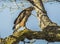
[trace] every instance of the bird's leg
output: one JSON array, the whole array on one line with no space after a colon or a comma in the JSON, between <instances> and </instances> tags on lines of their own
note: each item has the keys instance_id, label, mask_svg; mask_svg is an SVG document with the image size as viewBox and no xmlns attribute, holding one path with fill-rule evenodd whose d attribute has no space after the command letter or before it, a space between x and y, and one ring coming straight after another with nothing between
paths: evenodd
<instances>
[{"instance_id":1,"label":"bird's leg","mask_svg":"<svg viewBox=\"0 0 60 44\"><path fill-rule=\"evenodd\" d=\"M23 26L19 28L21 29L20 30L23 30L28 28L25 26ZM15 29L13 33L17 31L20 29L16 29Z\"/></svg>"}]
</instances>

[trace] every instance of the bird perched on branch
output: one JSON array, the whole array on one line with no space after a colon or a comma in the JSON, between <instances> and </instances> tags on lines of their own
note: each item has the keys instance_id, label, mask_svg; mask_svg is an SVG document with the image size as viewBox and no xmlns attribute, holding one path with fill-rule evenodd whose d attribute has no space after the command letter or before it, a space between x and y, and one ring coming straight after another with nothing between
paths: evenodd
<instances>
[{"instance_id":1,"label":"bird perched on branch","mask_svg":"<svg viewBox=\"0 0 60 44\"><path fill-rule=\"evenodd\" d=\"M32 11L34 8L33 7L29 7L25 9L21 12L20 13L16 19L15 18L13 30L16 31L21 27L25 27L27 21L29 16L30 16Z\"/></svg>"}]
</instances>

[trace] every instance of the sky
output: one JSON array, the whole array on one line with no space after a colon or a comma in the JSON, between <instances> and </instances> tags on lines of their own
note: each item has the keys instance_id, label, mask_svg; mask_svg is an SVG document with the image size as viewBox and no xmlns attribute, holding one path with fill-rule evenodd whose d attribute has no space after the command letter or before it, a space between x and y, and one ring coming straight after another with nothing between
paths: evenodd
<instances>
[{"instance_id":1,"label":"sky","mask_svg":"<svg viewBox=\"0 0 60 44\"><path fill-rule=\"evenodd\" d=\"M14 21L18 15L22 10L21 8L26 8L32 5L28 5L31 3L26 3L25 1L24 5L25 3L25 7L21 7L21 5L19 9L15 9L17 8L17 7L13 5L11 3L5 2L7 3L1 2L0 1L0 37L4 38L12 34L13 32L13 30L12 30L14 23L13 25ZM59 19L60 17L59 13L60 15L60 3L54 2L50 2L48 3L44 3L44 6L47 12L47 14L51 20L59 25L60 25L60 19ZM38 25L38 23L39 23L37 18L34 16L32 16L37 14L36 13L34 10L32 13L33 15L30 16L27 22L26 26L30 29L32 30L32 28L34 32L35 31L40 31L40 29ZM47 41L43 40L36 40L36 42L32 44L47 44ZM2 3L7 4L9 6L7 7L3 6L6 8L2 8L1 5L2 7ZM53 43L48 43L51 44L60 44L60 42L55 42ZM16 7L16 8L15 8L11 10L9 9L10 5L12 7ZM23 44L23 42L19 42L22 44ZM36 30L36 29L37 29L38 30Z\"/></svg>"}]
</instances>

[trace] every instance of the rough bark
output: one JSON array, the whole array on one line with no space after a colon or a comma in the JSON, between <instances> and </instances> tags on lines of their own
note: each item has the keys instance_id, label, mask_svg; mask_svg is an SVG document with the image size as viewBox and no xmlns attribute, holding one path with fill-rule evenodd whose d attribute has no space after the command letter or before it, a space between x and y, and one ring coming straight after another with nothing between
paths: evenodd
<instances>
[{"instance_id":1,"label":"rough bark","mask_svg":"<svg viewBox=\"0 0 60 44\"><path fill-rule=\"evenodd\" d=\"M42 0L31 0L33 1L29 0L28 0L31 4L32 2L32 4L34 7L37 13L37 16L40 23L40 25L39 23L40 27L42 30L48 26L57 26L57 24L51 21L47 15L47 13L43 5Z\"/></svg>"},{"instance_id":2,"label":"rough bark","mask_svg":"<svg viewBox=\"0 0 60 44\"><path fill-rule=\"evenodd\" d=\"M21 31L18 31L9 36L5 38L4 39L0 38L0 43L3 44L3 43L6 44L17 44L21 41L22 41L26 38L30 40L35 39L40 39L45 40L50 42L54 42L58 41L59 43L60 39L60 30L51 30L47 32L41 31L32 31L28 29L25 29Z\"/></svg>"},{"instance_id":3,"label":"rough bark","mask_svg":"<svg viewBox=\"0 0 60 44\"><path fill-rule=\"evenodd\" d=\"M60 31L60 26L59 26L55 23L51 21L47 15L47 13L42 2L42 0L28 0L34 7L37 13L37 16L40 23L39 25L41 25L39 27L41 28L44 33L45 31L45 35L50 36L48 38L49 39L54 38L55 35L55 37L58 36L56 37L60 36L60 33L57 31ZM51 36L53 37L49 38ZM53 34L54 32L54 36ZM57 35L56 36L56 34L57 34ZM57 40L57 39L56 38L56 40ZM52 40L51 39L51 41L52 41ZM50 34L51 34L51 35L50 35Z\"/></svg>"},{"instance_id":4,"label":"rough bark","mask_svg":"<svg viewBox=\"0 0 60 44\"><path fill-rule=\"evenodd\" d=\"M47 41L52 42L60 41L60 26L59 26L55 23L51 21L47 15L47 13L45 9L41 0L28 0L31 4L32 2L32 4L34 7L37 13L37 16L40 23L39 25L41 25L38 27L41 27L42 31L33 31L29 29L27 29L27 28L21 31L19 30L14 33L13 34L8 36L9 37L3 38L5 39L0 38L0 43L3 44L17 44L21 41L24 41L25 38L30 39L28 40L35 39L43 39Z\"/></svg>"}]
</instances>

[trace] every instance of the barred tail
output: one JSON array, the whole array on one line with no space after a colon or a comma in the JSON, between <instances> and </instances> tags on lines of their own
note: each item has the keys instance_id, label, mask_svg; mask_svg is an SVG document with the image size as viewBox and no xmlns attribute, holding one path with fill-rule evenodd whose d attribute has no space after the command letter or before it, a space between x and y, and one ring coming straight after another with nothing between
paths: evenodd
<instances>
[{"instance_id":1,"label":"barred tail","mask_svg":"<svg viewBox=\"0 0 60 44\"><path fill-rule=\"evenodd\" d=\"M15 24L12 29L14 30L15 28Z\"/></svg>"}]
</instances>

